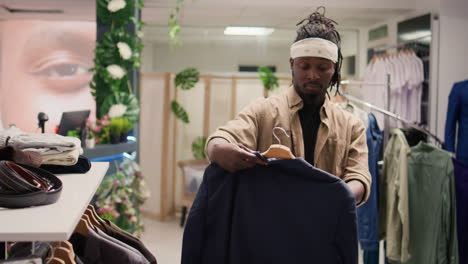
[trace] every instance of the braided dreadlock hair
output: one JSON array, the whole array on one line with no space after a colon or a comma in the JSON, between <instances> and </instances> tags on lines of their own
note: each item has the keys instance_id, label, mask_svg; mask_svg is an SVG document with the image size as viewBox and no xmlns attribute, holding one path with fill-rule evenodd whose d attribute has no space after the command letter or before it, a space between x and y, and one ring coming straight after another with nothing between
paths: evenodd
<instances>
[{"instance_id":1,"label":"braided dreadlock hair","mask_svg":"<svg viewBox=\"0 0 468 264\"><path fill-rule=\"evenodd\" d=\"M333 20L329 18L325 17L325 7L319 6L309 17L304 19L295 25L300 26L297 32L295 42L308 38L320 38L328 40L334 43L338 46L338 60L335 66L335 73L331 80L330 85L336 87L336 93L339 93L339 87L341 79L341 74L340 74L343 58L341 51L341 38L338 32L335 27L338 23ZM320 9L324 9L322 13L319 13ZM304 25L303 23L307 21Z\"/></svg>"}]
</instances>

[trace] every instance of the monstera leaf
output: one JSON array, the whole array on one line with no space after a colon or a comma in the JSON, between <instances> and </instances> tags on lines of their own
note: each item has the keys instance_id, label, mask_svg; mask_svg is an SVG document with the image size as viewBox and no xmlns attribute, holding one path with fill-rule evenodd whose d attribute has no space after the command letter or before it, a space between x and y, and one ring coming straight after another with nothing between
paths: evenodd
<instances>
[{"instance_id":1,"label":"monstera leaf","mask_svg":"<svg viewBox=\"0 0 468 264\"><path fill-rule=\"evenodd\" d=\"M206 159L205 148L205 143L206 145L207 138L203 136L198 136L192 143L192 153L194 158L197 159Z\"/></svg>"},{"instance_id":2,"label":"monstera leaf","mask_svg":"<svg viewBox=\"0 0 468 264\"><path fill-rule=\"evenodd\" d=\"M179 87L183 90L188 90L192 88L198 83L199 79L198 74L199 76L199 71L195 68L188 68L176 74L175 81L175 87Z\"/></svg>"},{"instance_id":3,"label":"monstera leaf","mask_svg":"<svg viewBox=\"0 0 468 264\"><path fill-rule=\"evenodd\" d=\"M100 110L103 115L107 114L112 106L117 104L121 104L126 106L126 113L122 116L135 123L138 119L139 111L140 110L138 100L133 94L126 92L117 92L105 98Z\"/></svg>"},{"instance_id":4,"label":"monstera leaf","mask_svg":"<svg viewBox=\"0 0 468 264\"><path fill-rule=\"evenodd\" d=\"M178 119L182 120L185 124L189 123L189 118L187 113L185 109L176 101L171 101L171 109L172 111Z\"/></svg>"}]
</instances>

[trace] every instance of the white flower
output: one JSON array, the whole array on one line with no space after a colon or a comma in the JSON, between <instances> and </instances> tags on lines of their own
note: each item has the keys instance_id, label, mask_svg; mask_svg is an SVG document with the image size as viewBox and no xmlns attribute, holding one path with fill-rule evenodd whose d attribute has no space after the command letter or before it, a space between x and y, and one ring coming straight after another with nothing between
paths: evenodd
<instances>
[{"instance_id":1,"label":"white flower","mask_svg":"<svg viewBox=\"0 0 468 264\"><path fill-rule=\"evenodd\" d=\"M108 3L107 7L110 12L115 12L122 9L126 6L126 4L125 0L112 0Z\"/></svg>"},{"instance_id":2,"label":"white flower","mask_svg":"<svg viewBox=\"0 0 468 264\"><path fill-rule=\"evenodd\" d=\"M128 107L122 104L115 104L114 106L113 104L109 110L108 114L110 118L117 118L122 117L126 112L127 108Z\"/></svg>"},{"instance_id":3,"label":"white flower","mask_svg":"<svg viewBox=\"0 0 468 264\"><path fill-rule=\"evenodd\" d=\"M143 38L144 36L144 32L142 31L137 31L136 35L137 35L138 38Z\"/></svg>"},{"instance_id":4,"label":"white flower","mask_svg":"<svg viewBox=\"0 0 468 264\"><path fill-rule=\"evenodd\" d=\"M130 59L132 55L132 51L128 44L124 42L118 42L117 45L121 57L126 60Z\"/></svg>"},{"instance_id":5,"label":"white flower","mask_svg":"<svg viewBox=\"0 0 468 264\"><path fill-rule=\"evenodd\" d=\"M107 66L107 68L106 68L108 72L114 80L115 79L120 79L126 74L124 69L118 65L114 64Z\"/></svg>"}]
</instances>

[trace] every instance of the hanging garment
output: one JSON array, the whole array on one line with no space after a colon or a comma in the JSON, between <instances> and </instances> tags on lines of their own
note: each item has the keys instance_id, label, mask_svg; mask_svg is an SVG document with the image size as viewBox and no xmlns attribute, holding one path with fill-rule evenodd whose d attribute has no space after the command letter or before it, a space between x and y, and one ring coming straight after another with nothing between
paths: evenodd
<instances>
[{"instance_id":1,"label":"hanging garment","mask_svg":"<svg viewBox=\"0 0 468 264\"><path fill-rule=\"evenodd\" d=\"M150 263L139 251L107 235L98 229L97 232L90 230L87 238L77 233L73 234L70 240L76 253L83 262L88 264L113 264L117 263L140 264Z\"/></svg>"},{"instance_id":2,"label":"hanging garment","mask_svg":"<svg viewBox=\"0 0 468 264\"><path fill-rule=\"evenodd\" d=\"M460 264L468 264L468 253L466 250L468 247L468 166L462 163L457 160L453 159L455 180L456 199L457 217L457 231L458 237L459 247Z\"/></svg>"},{"instance_id":3,"label":"hanging garment","mask_svg":"<svg viewBox=\"0 0 468 264\"><path fill-rule=\"evenodd\" d=\"M375 61L371 63L367 66L366 71L364 75L364 82L369 83L382 84L380 85L363 85L362 90L363 101L364 100L382 109L387 109L387 89L386 85L387 79L387 70L384 61L379 59L375 59ZM376 115L378 121L379 127L384 128L384 117L379 113L372 110L370 111Z\"/></svg>"},{"instance_id":4,"label":"hanging garment","mask_svg":"<svg viewBox=\"0 0 468 264\"><path fill-rule=\"evenodd\" d=\"M261 263L319 263L323 264L340 263L358 263L358 252L354 195L343 181L330 174L315 168L300 158L288 160L269 160L268 166L258 166L231 174L215 164L211 164L205 171L204 178L190 212L184 232L182 255L182 264L211 264L228 263L232 264Z\"/></svg>"},{"instance_id":5,"label":"hanging garment","mask_svg":"<svg viewBox=\"0 0 468 264\"><path fill-rule=\"evenodd\" d=\"M378 173L378 166L377 162L379 161L383 137L382 132L379 128L376 120L373 114L368 115L369 124L366 132L368 149L369 149L369 168L372 178L371 193L368 201L357 209L358 229L359 239L362 249L364 250L367 257L364 262L367 264L374 263L378 263L379 255L379 230L378 226L379 222L378 215L378 184L379 180Z\"/></svg>"},{"instance_id":6,"label":"hanging garment","mask_svg":"<svg viewBox=\"0 0 468 264\"><path fill-rule=\"evenodd\" d=\"M380 189L379 214L379 231L381 239L385 239L387 244L386 250L387 256L390 260L403 262L407 261L410 257L408 250L410 236L409 225L408 198L408 166L407 158L410 148L401 129L394 129L384 153L384 163L382 177L379 178Z\"/></svg>"},{"instance_id":7,"label":"hanging garment","mask_svg":"<svg viewBox=\"0 0 468 264\"><path fill-rule=\"evenodd\" d=\"M427 139L428 135L424 132L414 128L403 128L405 129L401 129L404 134L407 141L410 147L416 146L417 145L421 142L426 142L427 144L428 140Z\"/></svg>"},{"instance_id":8,"label":"hanging garment","mask_svg":"<svg viewBox=\"0 0 468 264\"><path fill-rule=\"evenodd\" d=\"M375 57L367 67L364 76L364 82L373 84L363 85L363 99L378 107L388 110L408 120L419 122L421 121L422 90L424 79L424 68L422 60L413 52L399 52L390 57ZM384 128L384 115L377 115L379 126ZM388 129L400 126L396 122L390 120ZM387 85L387 74L390 74L390 87L389 92Z\"/></svg>"},{"instance_id":9,"label":"hanging garment","mask_svg":"<svg viewBox=\"0 0 468 264\"><path fill-rule=\"evenodd\" d=\"M450 152L456 152L456 159L468 165L468 79L466 81L455 83L449 96L448 108L445 129L445 149ZM455 146L455 141L458 144Z\"/></svg>"},{"instance_id":10,"label":"hanging garment","mask_svg":"<svg viewBox=\"0 0 468 264\"><path fill-rule=\"evenodd\" d=\"M104 233L138 250L151 264L155 264L157 263L156 259L153 254L149 251L141 241L137 238L121 229L113 223L107 219L97 218L103 225L104 229Z\"/></svg>"},{"instance_id":11,"label":"hanging garment","mask_svg":"<svg viewBox=\"0 0 468 264\"><path fill-rule=\"evenodd\" d=\"M9 260L13 260L26 257L31 258L36 258L38 257L44 261L45 261L48 253L51 247L50 243L44 242L34 242L34 254L31 254L33 250L32 249L33 243L31 242L17 242L11 247L10 252L8 258Z\"/></svg>"},{"instance_id":12,"label":"hanging garment","mask_svg":"<svg viewBox=\"0 0 468 264\"><path fill-rule=\"evenodd\" d=\"M453 164L450 156L447 152L429 144L421 142L417 146L412 148L408 158L408 179L410 234L409 246L409 251L411 255L410 259L404 264L458 264L458 250L456 230L455 193L454 185Z\"/></svg>"}]
</instances>

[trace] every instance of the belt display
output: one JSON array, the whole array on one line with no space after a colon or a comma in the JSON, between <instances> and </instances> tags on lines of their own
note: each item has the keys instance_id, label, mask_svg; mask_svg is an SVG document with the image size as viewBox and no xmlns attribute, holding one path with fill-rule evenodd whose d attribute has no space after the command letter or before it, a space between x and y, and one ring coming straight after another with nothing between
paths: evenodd
<instances>
[{"instance_id":1,"label":"belt display","mask_svg":"<svg viewBox=\"0 0 468 264\"><path fill-rule=\"evenodd\" d=\"M30 166L9 161L0 161L0 207L13 208L21 208L33 206L45 205L54 203L59 199L62 188L62 181L54 175L44 170Z\"/></svg>"}]
</instances>

